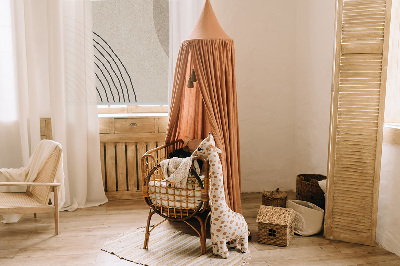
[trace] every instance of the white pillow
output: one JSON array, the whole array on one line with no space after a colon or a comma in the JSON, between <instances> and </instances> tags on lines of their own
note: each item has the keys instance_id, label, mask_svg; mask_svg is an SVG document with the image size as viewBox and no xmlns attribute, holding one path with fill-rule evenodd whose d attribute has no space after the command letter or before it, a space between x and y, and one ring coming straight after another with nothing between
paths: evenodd
<instances>
[{"instance_id":1,"label":"white pillow","mask_svg":"<svg viewBox=\"0 0 400 266\"><path fill-rule=\"evenodd\" d=\"M327 179L323 179L325 180L318 181L318 183L321 188L326 195L326 183Z\"/></svg>"},{"instance_id":2,"label":"white pillow","mask_svg":"<svg viewBox=\"0 0 400 266\"><path fill-rule=\"evenodd\" d=\"M294 232L300 235L304 236L308 236L313 235L318 233L322 230L324 214L324 210L314 204L305 201L297 200L287 200L287 208L291 208L296 211L296 216L294 222Z\"/></svg>"}]
</instances>

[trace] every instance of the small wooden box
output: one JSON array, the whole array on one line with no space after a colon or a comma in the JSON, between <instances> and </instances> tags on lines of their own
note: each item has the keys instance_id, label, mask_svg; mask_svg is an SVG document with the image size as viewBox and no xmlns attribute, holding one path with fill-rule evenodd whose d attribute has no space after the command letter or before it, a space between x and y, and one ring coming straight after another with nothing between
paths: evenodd
<instances>
[{"instance_id":1,"label":"small wooden box","mask_svg":"<svg viewBox=\"0 0 400 266\"><path fill-rule=\"evenodd\" d=\"M262 205L270 206L279 207L285 208L286 206L287 197L287 193L284 192L279 190L279 188L275 189L277 190L271 191L264 191L262 195Z\"/></svg>"},{"instance_id":2,"label":"small wooden box","mask_svg":"<svg viewBox=\"0 0 400 266\"><path fill-rule=\"evenodd\" d=\"M258 228L258 242L260 243L273 245L285 247L288 246L294 235L294 220L296 215L295 211L291 209L269 206L261 205L258 214L257 218Z\"/></svg>"}]
</instances>

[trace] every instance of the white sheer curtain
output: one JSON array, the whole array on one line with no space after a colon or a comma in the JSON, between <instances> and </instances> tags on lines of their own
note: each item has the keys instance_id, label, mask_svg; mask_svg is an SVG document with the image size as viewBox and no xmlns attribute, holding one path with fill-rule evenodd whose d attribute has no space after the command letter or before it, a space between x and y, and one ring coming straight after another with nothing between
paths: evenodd
<instances>
[{"instance_id":1,"label":"white sheer curtain","mask_svg":"<svg viewBox=\"0 0 400 266\"><path fill-rule=\"evenodd\" d=\"M8 167L14 168L19 167L24 163L22 158L18 114L16 102L17 100L17 93L15 89L15 79L14 50L12 29L11 8L10 1L0 1L0 34L1 38L0 47L0 127L0 168Z\"/></svg>"},{"instance_id":2,"label":"white sheer curtain","mask_svg":"<svg viewBox=\"0 0 400 266\"><path fill-rule=\"evenodd\" d=\"M95 93L92 51L91 9L89 0L8 0L3 2L11 3L11 11L12 31L14 35L14 43L8 51L16 55L14 60L9 60L9 68L14 62L15 68L16 83L12 84L12 76L1 75L0 83L6 82L7 88L1 91L0 96L4 94L9 95L11 105L15 110L14 115L10 112L2 112L0 116L0 123L6 122L10 125L2 129L0 137L5 135L14 137L13 141L0 141L0 167L20 167L27 164L29 155L40 140L40 117L51 116L54 140L62 144L64 157L65 189L66 193L64 209L69 210L102 204L107 201L103 187L101 175L97 109ZM14 152L14 157L6 160L5 152Z\"/></svg>"},{"instance_id":3,"label":"white sheer curtain","mask_svg":"<svg viewBox=\"0 0 400 266\"><path fill-rule=\"evenodd\" d=\"M170 102L171 97L173 80L174 76L174 71L179 50L182 41L186 40L192 31L198 19L204 5L205 0L170 0L169 3L169 70L169 74L168 101Z\"/></svg>"}]
</instances>

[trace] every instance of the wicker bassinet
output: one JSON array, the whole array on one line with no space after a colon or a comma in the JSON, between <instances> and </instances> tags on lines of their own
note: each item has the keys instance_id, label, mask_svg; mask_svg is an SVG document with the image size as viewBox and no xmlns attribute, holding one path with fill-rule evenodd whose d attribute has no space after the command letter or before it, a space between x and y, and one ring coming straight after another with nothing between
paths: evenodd
<instances>
[{"instance_id":1,"label":"wicker bassinet","mask_svg":"<svg viewBox=\"0 0 400 266\"><path fill-rule=\"evenodd\" d=\"M175 187L174 183L164 180L160 165L161 160L168 159L170 153L175 151L183 147L183 141L179 140L174 142L154 149L149 151L144 154L141 161L142 177L142 189L145 202L150 206L150 210L147 223L144 248L148 249L148 244L150 233L158 224L150 229L150 223L152 215L156 213L165 218L164 220L183 221L195 230L200 235L201 248L202 254L205 254L206 228L207 219L210 217L209 206L209 197L208 193L209 183L208 163L203 157L197 156L192 158L192 160L202 160L202 176L197 175L192 167L185 187ZM187 221L191 218L195 218L200 222L201 230L200 232L192 225Z\"/></svg>"}]
</instances>

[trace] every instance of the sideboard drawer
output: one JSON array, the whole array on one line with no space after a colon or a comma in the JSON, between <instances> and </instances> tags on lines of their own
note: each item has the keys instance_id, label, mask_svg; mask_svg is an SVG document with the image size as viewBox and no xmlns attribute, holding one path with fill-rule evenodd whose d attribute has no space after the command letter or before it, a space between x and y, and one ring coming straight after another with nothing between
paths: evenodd
<instances>
[{"instance_id":1,"label":"sideboard drawer","mask_svg":"<svg viewBox=\"0 0 400 266\"><path fill-rule=\"evenodd\" d=\"M155 131L155 120L156 119L148 117L150 118L145 117L147 118L114 118L114 132L117 133L154 133Z\"/></svg>"},{"instance_id":2,"label":"sideboard drawer","mask_svg":"<svg viewBox=\"0 0 400 266\"><path fill-rule=\"evenodd\" d=\"M159 117L161 118L156 118L158 121L158 132L161 133L165 133L167 132L168 124L168 117Z\"/></svg>"},{"instance_id":3,"label":"sideboard drawer","mask_svg":"<svg viewBox=\"0 0 400 266\"><path fill-rule=\"evenodd\" d=\"M109 134L114 133L114 125L113 118L104 117L100 117L99 120L99 133L102 134Z\"/></svg>"}]
</instances>

